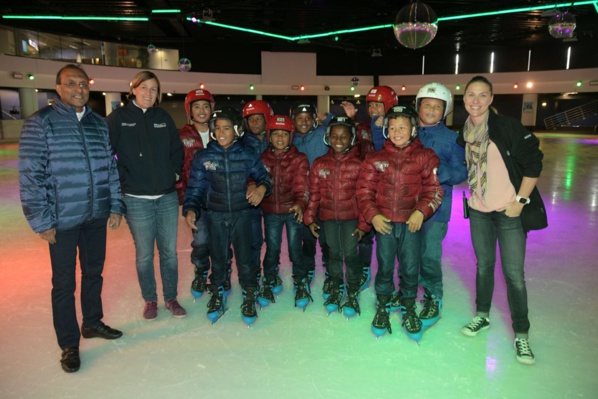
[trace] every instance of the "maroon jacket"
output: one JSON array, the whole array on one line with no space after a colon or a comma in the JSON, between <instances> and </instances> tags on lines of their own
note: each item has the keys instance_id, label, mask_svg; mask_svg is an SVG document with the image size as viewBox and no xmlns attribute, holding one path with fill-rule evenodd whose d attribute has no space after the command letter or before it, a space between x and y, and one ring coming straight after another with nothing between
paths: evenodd
<instances>
[{"instance_id":1,"label":"maroon jacket","mask_svg":"<svg viewBox=\"0 0 598 399\"><path fill-rule=\"evenodd\" d=\"M354 145L348 153L336 154L332 149L325 155L316 159L313 164L310 175L310 196L308 206L304 216L304 224L309 225L315 221L317 214L322 221L342 221L359 219L358 228L367 232L372 228L362 218L358 207L356 195L357 181L362 163L359 157L360 148Z\"/></svg>"},{"instance_id":2,"label":"maroon jacket","mask_svg":"<svg viewBox=\"0 0 598 399\"><path fill-rule=\"evenodd\" d=\"M358 183L357 196L360 210L365 220L370 224L373 217L379 214L383 214L393 222L405 223L416 209L424 214L424 219L428 219L440 206L443 195L437 176L439 161L433 150L424 148L420 140L416 138L406 147L401 149L396 147L391 141L387 140L384 144L383 150L368 155L362 165Z\"/></svg>"},{"instance_id":3,"label":"maroon jacket","mask_svg":"<svg viewBox=\"0 0 598 399\"><path fill-rule=\"evenodd\" d=\"M286 214L294 204L298 204L305 210L309 196L308 187L309 165L308 160L306 155L298 151L295 146L290 146L288 150L281 154L275 154L269 146L261 155L262 161L266 169L271 175L273 184L271 195L263 198L261 205L263 213Z\"/></svg>"},{"instance_id":4,"label":"maroon jacket","mask_svg":"<svg viewBox=\"0 0 598 399\"><path fill-rule=\"evenodd\" d=\"M374 152L374 146L372 141L371 126L370 127L371 121L359 123L356 127L356 142L355 146L359 148L359 158L363 161L369 153Z\"/></svg>"},{"instance_id":5,"label":"maroon jacket","mask_svg":"<svg viewBox=\"0 0 598 399\"><path fill-rule=\"evenodd\" d=\"M178 182L176 186L179 199L179 205L182 205L186 191L187 184L188 184L191 167L191 162L193 159L195 152L204 148L201 137L194 125L187 124L179 130L179 134L184 147L184 158L180 181Z\"/></svg>"}]
</instances>

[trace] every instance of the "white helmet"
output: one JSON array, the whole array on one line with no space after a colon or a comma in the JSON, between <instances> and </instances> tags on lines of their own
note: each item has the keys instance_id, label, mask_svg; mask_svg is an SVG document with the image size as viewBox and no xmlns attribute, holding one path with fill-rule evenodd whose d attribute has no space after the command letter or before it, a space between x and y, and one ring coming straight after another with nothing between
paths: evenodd
<instances>
[{"instance_id":1,"label":"white helmet","mask_svg":"<svg viewBox=\"0 0 598 399\"><path fill-rule=\"evenodd\" d=\"M441 100L445 103L443 120L445 118L451 109L453 101L451 91L446 87L440 83L435 82L424 85L418 92L416 98L415 108L419 113L419 107L422 99L427 98L432 98Z\"/></svg>"}]
</instances>

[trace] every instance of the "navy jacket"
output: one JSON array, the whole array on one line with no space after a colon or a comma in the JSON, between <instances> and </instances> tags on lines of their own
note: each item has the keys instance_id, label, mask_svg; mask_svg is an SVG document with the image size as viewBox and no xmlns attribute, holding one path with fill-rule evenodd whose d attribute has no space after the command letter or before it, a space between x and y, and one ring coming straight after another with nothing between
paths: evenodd
<instances>
[{"instance_id":1,"label":"navy jacket","mask_svg":"<svg viewBox=\"0 0 598 399\"><path fill-rule=\"evenodd\" d=\"M147 109L145 113L131 101L125 107L114 110L107 118L110 134L110 140L117 158L122 190L125 194L142 195L161 195L175 191L176 176L181 176L183 163L184 149L178 130L169 114L162 109L155 107Z\"/></svg>"},{"instance_id":2,"label":"navy jacket","mask_svg":"<svg viewBox=\"0 0 598 399\"><path fill-rule=\"evenodd\" d=\"M124 215L126 206L122 200L116 164L111 152L108 134L108 128L102 117L86 106L84 116L78 120L74 107L68 107L56 96L52 105L42 108L25 121L21 135L19 147L19 175L21 202L25 216L34 232L38 233L52 229L62 230L75 227L93 219L107 219L111 213Z\"/></svg>"},{"instance_id":3,"label":"navy jacket","mask_svg":"<svg viewBox=\"0 0 598 399\"><path fill-rule=\"evenodd\" d=\"M226 150L215 141L211 141L205 150L196 152L191 165L191 171L185 199L183 206L183 214L192 209L198 216L201 208L219 212L233 212L250 209L251 205L246 198L247 184L249 178L255 181L257 186L264 185L267 189L265 195L269 195L272 187L272 181L259 156L256 152L241 141L237 141Z\"/></svg>"},{"instance_id":4,"label":"navy jacket","mask_svg":"<svg viewBox=\"0 0 598 399\"><path fill-rule=\"evenodd\" d=\"M428 221L447 222L450 220L452 203L452 192L453 186L461 183L467 179L468 172L465 161L465 153L464 148L457 143L457 134L445 126L444 122L440 121L436 126L419 127L418 132L418 137L422 142L425 148L429 148L433 150L440 160L438 171L438 178L444 193L442 204L438 210Z\"/></svg>"}]
</instances>

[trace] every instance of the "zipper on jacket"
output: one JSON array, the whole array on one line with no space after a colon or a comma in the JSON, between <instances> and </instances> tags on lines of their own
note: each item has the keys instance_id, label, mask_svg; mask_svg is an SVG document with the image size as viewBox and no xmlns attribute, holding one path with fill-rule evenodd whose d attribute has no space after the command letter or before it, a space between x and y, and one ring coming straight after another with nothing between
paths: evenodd
<instances>
[{"instance_id":1,"label":"zipper on jacket","mask_svg":"<svg viewBox=\"0 0 598 399\"><path fill-rule=\"evenodd\" d=\"M146 135L148 146L149 158L151 165L152 176L153 188L153 194L158 194L157 171L156 172L155 158L152 153L151 148L151 144L150 130L148 124L147 111L144 115L145 136ZM142 156L142 151L139 155ZM141 151L141 147L140 150Z\"/></svg>"},{"instance_id":2,"label":"zipper on jacket","mask_svg":"<svg viewBox=\"0 0 598 399\"><path fill-rule=\"evenodd\" d=\"M230 177L228 153L226 149L223 150L225 171L224 178L226 186L228 212L232 212L232 195L230 187Z\"/></svg>"},{"instance_id":3,"label":"zipper on jacket","mask_svg":"<svg viewBox=\"0 0 598 399\"><path fill-rule=\"evenodd\" d=\"M85 137L85 133L81 121L78 120L78 128L80 133L82 137L83 145L85 149L87 156L85 157L87 162L88 169L87 170L89 177L91 191L90 196L90 202L89 217L92 218L93 210L95 187L93 175L91 172L91 165L88 148L87 147L87 142ZM57 216L58 218L58 213Z\"/></svg>"}]
</instances>

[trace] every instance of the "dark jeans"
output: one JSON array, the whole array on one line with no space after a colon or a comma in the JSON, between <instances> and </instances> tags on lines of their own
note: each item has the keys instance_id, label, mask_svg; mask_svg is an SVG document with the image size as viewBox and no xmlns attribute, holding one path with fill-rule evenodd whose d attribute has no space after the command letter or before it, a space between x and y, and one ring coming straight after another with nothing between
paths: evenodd
<instances>
[{"instance_id":1,"label":"dark jeans","mask_svg":"<svg viewBox=\"0 0 598 399\"><path fill-rule=\"evenodd\" d=\"M81 270L81 290L80 294L83 323L86 327L95 328L100 324L103 314L101 295L103 280L102 274L104 265L106 249L106 219L94 219L74 228L66 230L56 230L56 243L49 245L52 268L52 297L53 320L59 346L62 348L79 346L80 332L76 312L74 295L76 288L76 267L77 249L79 252L79 259Z\"/></svg>"},{"instance_id":2,"label":"dark jeans","mask_svg":"<svg viewBox=\"0 0 598 399\"><path fill-rule=\"evenodd\" d=\"M303 224L297 222L294 214L276 214L264 213L266 240L266 251L263 264L264 274L271 276L278 274L278 270L281 248L283 226L286 226L286 232L289 256L292 266L292 270L293 276L297 276L302 278L306 276L307 272L305 267L301 250L301 236L303 232Z\"/></svg>"},{"instance_id":3,"label":"dark jeans","mask_svg":"<svg viewBox=\"0 0 598 399\"><path fill-rule=\"evenodd\" d=\"M196 220L196 224L197 230L192 230L193 240L191 244L192 248L191 257L191 261L195 266L196 271L200 272L210 269L209 232L208 234L207 210L202 209L199 216ZM232 263L232 248L229 247L228 252L227 264L230 266Z\"/></svg>"},{"instance_id":4,"label":"dark jeans","mask_svg":"<svg viewBox=\"0 0 598 399\"><path fill-rule=\"evenodd\" d=\"M423 223L421 231L422 233L421 258L419 281L420 285L429 290L434 295L440 298L443 298L443 277L441 265L442 253L442 243L447 233L448 227L448 223L444 222L427 221Z\"/></svg>"},{"instance_id":5,"label":"dark jeans","mask_svg":"<svg viewBox=\"0 0 598 399\"><path fill-rule=\"evenodd\" d=\"M252 223L251 210L247 209L242 211L230 212L223 212L207 211L208 217L209 244L212 261L212 270L211 283L217 286L223 286L226 277L228 248L232 244L236 261L239 283L243 289L254 288L257 286L256 275L259 270L259 265L256 267L251 260L251 242L248 238L252 231Z\"/></svg>"},{"instance_id":6,"label":"dark jeans","mask_svg":"<svg viewBox=\"0 0 598 399\"><path fill-rule=\"evenodd\" d=\"M319 240L322 257L323 266L326 270L329 259L328 247L326 241L325 233L322 227L322 224L318 217L315 221L321 228L318 230L319 238L316 238L311 232L308 226L304 225L302 240L303 240L302 251L307 270L314 270L316 263L315 257L316 253L316 242Z\"/></svg>"},{"instance_id":7,"label":"dark jeans","mask_svg":"<svg viewBox=\"0 0 598 399\"><path fill-rule=\"evenodd\" d=\"M127 207L126 220L134 240L136 252L136 264L139 283L144 301L157 302L156 284L154 268L154 248L157 244L160 263L160 272L162 280L164 301L166 302L177 298L178 275L177 242L178 216L178 197L176 191L154 199L149 199L127 196L123 197Z\"/></svg>"},{"instance_id":8,"label":"dark jeans","mask_svg":"<svg viewBox=\"0 0 598 399\"><path fill-rule=\"evenodd\" d=\"M494 287L494 272L496 260L496 245L498 241L503 274L506 282L508 302L510 309L513 329L515 333L528 333L530 326L528 315L527 293L524 275L524 267L527 236L522 227L520 217L513 218L506 216L504 211L485 213L470 209L470 229L472 241L477 260L476 289L476 311L486 313L490 311Z\"/></svg>"},{"instance_id":9,"label":"dark jeans","mask_svg":"<svg viewBox=\"0 0 598 399\"><path fill-rule=\"evenodd\" d=\"M372 228L369 232L365 234L361 240L359 241L358 246L359 260L362 267L370 266L371 264L373 249L373 243L375 234L375 230Z\"/></svg>"},{"instance_id":10,"label":"dark jeans","mask_svg":"<svg viewBox=\"0 0 598 399\"><path fill-rule=\"evenodd\" d=\"M400 279L399 284L401 292L404 298L415 298L417 295L421 237L421 230L415 233L408 232L407 223L397 223L391 222L392 230L390 234L383 235L379 233L376 234L378 269L375 279L375 284L376 294L388 295L392 295L394 290L394 285L393 281L396 258L399 262L399 273Z\"/></svg>"},{"instance_id":11,"label":"dark jeans","mask_svg":"<svg viewBox=\"0 0 598 399\"><path fill-rule=\"evenodd\" d=\"M359 289L359 282L362 272L357 249L359 236L357 234L353 235L353 231L357 228L357 219L346 221L326 221L322 222L322 228L325 232L329 251L328 271L331 278L336 284L342 284L344 280L343 271L343 259L346 266L347 272L347 283L350 288Z\"/></svg>"},{"instance_id":12,"label":"dark jeans","mask_svg":"<svg viewBox=\"0 0 598 399\"><path fill-rule=\"evenodd\" d=\"M262 225L262 216L263 214L261 208L257 207L252 207L251 210L251 259L252 267L256 268L256 273L260 273L261 257L261 249L263 245L264 241L264 235Z\"/></svg>"}]
</instances>

